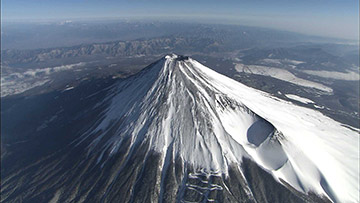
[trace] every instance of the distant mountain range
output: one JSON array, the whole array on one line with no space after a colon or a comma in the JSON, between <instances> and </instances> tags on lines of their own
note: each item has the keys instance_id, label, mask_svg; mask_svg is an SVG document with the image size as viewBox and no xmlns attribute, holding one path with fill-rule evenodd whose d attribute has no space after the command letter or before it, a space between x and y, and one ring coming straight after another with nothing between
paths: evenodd
<instances>
[{"instance_id":1,"label":"distant mountain range","mask_svg":"<svg viewBox=\"0 0 360 203\"><path fill-rule=\"evenodd\" d=\"M281 47L292 46L311 42L316 40L321 41L332 41L329 39L314 37L288 32L252 27L224 25L212 25L177 23L117 23L107 25L92 23L73 23L65 24L32 24L28 25L16 24L5 25L3 36L2 62L7 64L30 63L42 62L47 60L89 56L97 55L116 56L127 56L148 55L165 54L170 52L185 53L189 52L208 53L230 52L252 48ZM50 48L42 48L35 45L30 48L25 45L21 46L22 39L19 35L26 32L26 38L28 42L31 36L40 38L37 44L41 44L42 41L66 41L66 36L70 36L74 39L79 35L79 40L65 47L66 43L50 46ZM93 35L93 42L80 40ZM47 39L58 35L58 33L66 32L54 40ZM103 39L98 42L94 39L101 33L107 33L96 39ZM13 48L7 45L19 43L19 47ZM7 36L16 37L12 41L8 41ZM48 32L57 30L54 34ZM110 33L111 37L106 38ZM37 40L30 40L33 42Z\"/></svg>"}]
</instances>

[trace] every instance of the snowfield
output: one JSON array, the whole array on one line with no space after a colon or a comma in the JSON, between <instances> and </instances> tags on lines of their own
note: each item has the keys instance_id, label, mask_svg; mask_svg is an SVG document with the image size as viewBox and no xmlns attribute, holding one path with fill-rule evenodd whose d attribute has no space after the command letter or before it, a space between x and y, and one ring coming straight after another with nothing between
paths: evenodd
<instances>
[{"instance_id":1,"label":"snowfield","mask_svg":"<svg viewBox=\"0 0 360 203\"><path fill-rule=\"evenodd\" d=\"M307 74L316 76L324 78L327 78L339 80L355 81L359 81L359 73L357 73L352 71L348 71L347 73L332 71L321 71L307 70L302 71Z\"/></svg>"},{"instance_id":2,"label":"snowfield","mask_svg":"<svg viewBox=\"0 0 360 203\"><path fill-rule=\"evenodd\" d=\"M149 150L155 150L163 155L162 162L163 171L169 164L170 157L179 157L186 163L208 173L221 173L227 175L230 164L241 166L243 158L250 158L269 173L282 184L287 183L297 190L304 193L313 192L327 197L334 202L359 202L359 133L352 130L314 110L298 106L242 84L210 69L190 58L174 55L168 55L157 63L148 67L135 76L121 81L113 87L112 94L105 99L110 105L97 125L89 131L98 136L88 148L89 153L98 153L98 163L106 161L104 154L115 155L126 136L131 138L130 154L141 143L149 143ZM265 67L272 72L272 77L276 77L299 84L329 92L332 90L319 84L297 78L292 74ZM271 75L262 67L249 67L258 74ZM116 136L105 136L110 128L113 132L115 123L119 123L116 129ZM237 71L247 71L246 67L237 65ZM89 136L88 132L77 142L81 142Z\"/></svg>"},{"instance_id":3,"label":"snowfield","mask_svg":"<svg viewBox=\"0 0 360 203\"><path fill-rule=\"evenodd\" d=\"M268 58L260 60L260 62L265 62L266 64L268 63L276 65L288 64L289 65L296 65L294 66L301 64L305 63L306 62L296 60L286 59L277 59Z\"/></svg>"},{"instance_id":4,"label":"snowfield","mask_svg":"<svg viewBox=\"0 0 360 203\"><path fill-rule=\"evenodd\" d=\"M314 88L328 93L332 93L333 90L331 88L321 84L300 78L296 76L290 72L286 70L278 68L264 66L254 65L246 65L238 63L235 66L236 71L245 73L252 74L267 76L271 77L288 82L301 86L305 87Z\"/></svg>"},{"instance_id":5,"label":"snowfield","mask_svg":"<svg viewBox=\"0 0 360 203\"><path fill-rule=\"evenodd\" d=\"M19 94L31 89L41 86L51 81L52 80L45 78L47 79L41 80L34 80L28 81L30 80L26 80L20 81L22 80L10 81L2 81L1 88L1 97L3 97L11 95Z\"/></svg>"},{"instance_id":6,"label":"snowfield","mask_svg":"<svg viewBox=\"0 0 360 203\"><path fill-rule=\"evenodd\" d=\"M1 75L1 98L6 96L19 94L31 89L44 85L52 81L50 78L51 75L55 73L74 69L82 67L87 63L81 62L80 63L51 67L44 68L30 69L24 72L16 72L8 74Z\"/></svg>"}]
</instances>

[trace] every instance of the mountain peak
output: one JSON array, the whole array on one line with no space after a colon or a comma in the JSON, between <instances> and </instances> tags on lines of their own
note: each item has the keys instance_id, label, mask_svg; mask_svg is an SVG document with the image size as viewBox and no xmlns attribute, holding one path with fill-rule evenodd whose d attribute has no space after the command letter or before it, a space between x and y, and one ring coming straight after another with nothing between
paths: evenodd
<instances>
[{"instance_id":1,"label":"mountain peak","mask_svg":"<svg viewBox=\"0 0 360 203\"><path fill-rule=\"evenodd\" d=\"M119 80L110 86L101 90L106 97L100 97L91 105L79 106L79 113L70 115L82 115L81 128L75 132L69 144L42 160L34 163L7 179L5 188L6 198L20 191L26 191L26 195L32 195L32 200L44 201L43 197L51 199L52 194L62 202L80 201L113 202L262 202L270 201L279 202L289 199L294 202L359 202L359 182L358 153L358 133L312 109L300 107L239 83L208 68L191 58L174 54L169 54L131 77ZM32 192L39 188L43 188L41 197ZM43 185L43 179L52 180L47 186ZM82 112L91 112L91 117L83 116ZM30 181L17 185L26 178Z\"/></svg>"},{"instance_id":2,"label":"mountain peak","mask_svg":"<svg viewBox=\"0 0 360 203\"><path fill-rule=\"evenodd\" d=\"M168 54L163 58L170 60L182 61L189 60L190 57L188 56L174 54L172 53L173 54Z\"/></svg>"},{"instance_id":3,"label":"mountain peak","mask_svg":"<svg viewBox=\"0 0 360 203\"><path fill-rule=\"evenodd\" d=\"M112 157L124 148L124 143L129 143L127 156L132 157L139 153L140 148L145 151L159 154L162 171L167 171L169 166L180 160L183 167L190 167L193 172L200 171L205 174L213 174L228 176L231 166L241 166L244 159L252 160L269 173L283 185L284 181L293 188L304 193L312 192L336 201L355 200L358 187L349 187L353 185L357 185L359 169L353 164L359 159L345 154L357 154L357 147L351 144L357 142L357 134L338 123L313 110L296 106L288 102L273 98L272 96L241 84L206 67L191 58L174 54L170 54L140 73L124 81L120 81L107 100L112 102L104 116L98 121L98 125L86 134L98 135L88 147L88 153L98 155L98 162L105 166L109 159L103 157ZM342 140L344 145L333 149L328 147L334 140ZM115 125L116 134L110 137L106 132ZM343 185L350 185L344 189Z\"/></svg>"}]
</instances>

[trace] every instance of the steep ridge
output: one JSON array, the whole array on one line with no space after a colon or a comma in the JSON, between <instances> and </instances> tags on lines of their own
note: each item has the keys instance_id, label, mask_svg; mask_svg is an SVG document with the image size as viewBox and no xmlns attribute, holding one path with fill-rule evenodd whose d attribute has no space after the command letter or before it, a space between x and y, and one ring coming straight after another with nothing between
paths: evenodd
<instances>
[{"instance_id":1,"label":"steep ridge","mask_svg":"<svg viewBox=\"0 0 360 203\"><path fill-rule=\"evenodd\" d=\"M46 180L51 180L51 184L33 196L32 200L56 199L60 201L141 202L324 202L358 202L359 180L359 145L357 132L347 128L316 111L300 107L244 85L217 73L190 58L171 54L152 64L134 76L120 81L109 89L107 97L91 109L102 109L94 126L89 128L69 144L67 148L49 156L13 176L28 179L40 174ZM16 192L11 192L9 184L17 178L8 178L2 188L3 200L12 199ZM44 182L31 182L22 186L24 191L44 188ZM27 196L27 192L17 192Z\"/></svg>"}]
</instances>

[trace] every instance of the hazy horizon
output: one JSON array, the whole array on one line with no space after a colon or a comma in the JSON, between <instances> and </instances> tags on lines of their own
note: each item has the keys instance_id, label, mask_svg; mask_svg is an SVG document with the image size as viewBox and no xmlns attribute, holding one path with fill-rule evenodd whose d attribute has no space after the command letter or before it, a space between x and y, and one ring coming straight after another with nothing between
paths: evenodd
<instances>
[{"instance_id":1,"label":"hazy horizon","mask_svg":"<svg viewBox=\"0 0 360 203\"><path fill-rule=\"evenodd\" d=\"M86 1L74 1L66 0L61 2L52 0L48 1L38 0L29 1L19 0L6 0L2 2L2 22L39 22L73 20L80 20L134 19L175 20L202 22L210 22L222 24L233 24L277 29L311 35L354 40L358 40L359 29L359 2L354 0L348 0L344 1L336 0L324 1L326 0L313 1L307 0L299 2L291 2L283 0L278 0L270 2L264 1L224 1L220 2L214 1L206 1L202 0L194 2L190 1L180 1L182 2L161 0L147 1L143 0L134 2L125 0L117 1L100 1L94 0Z\"/></svg>"}]
</instances>

